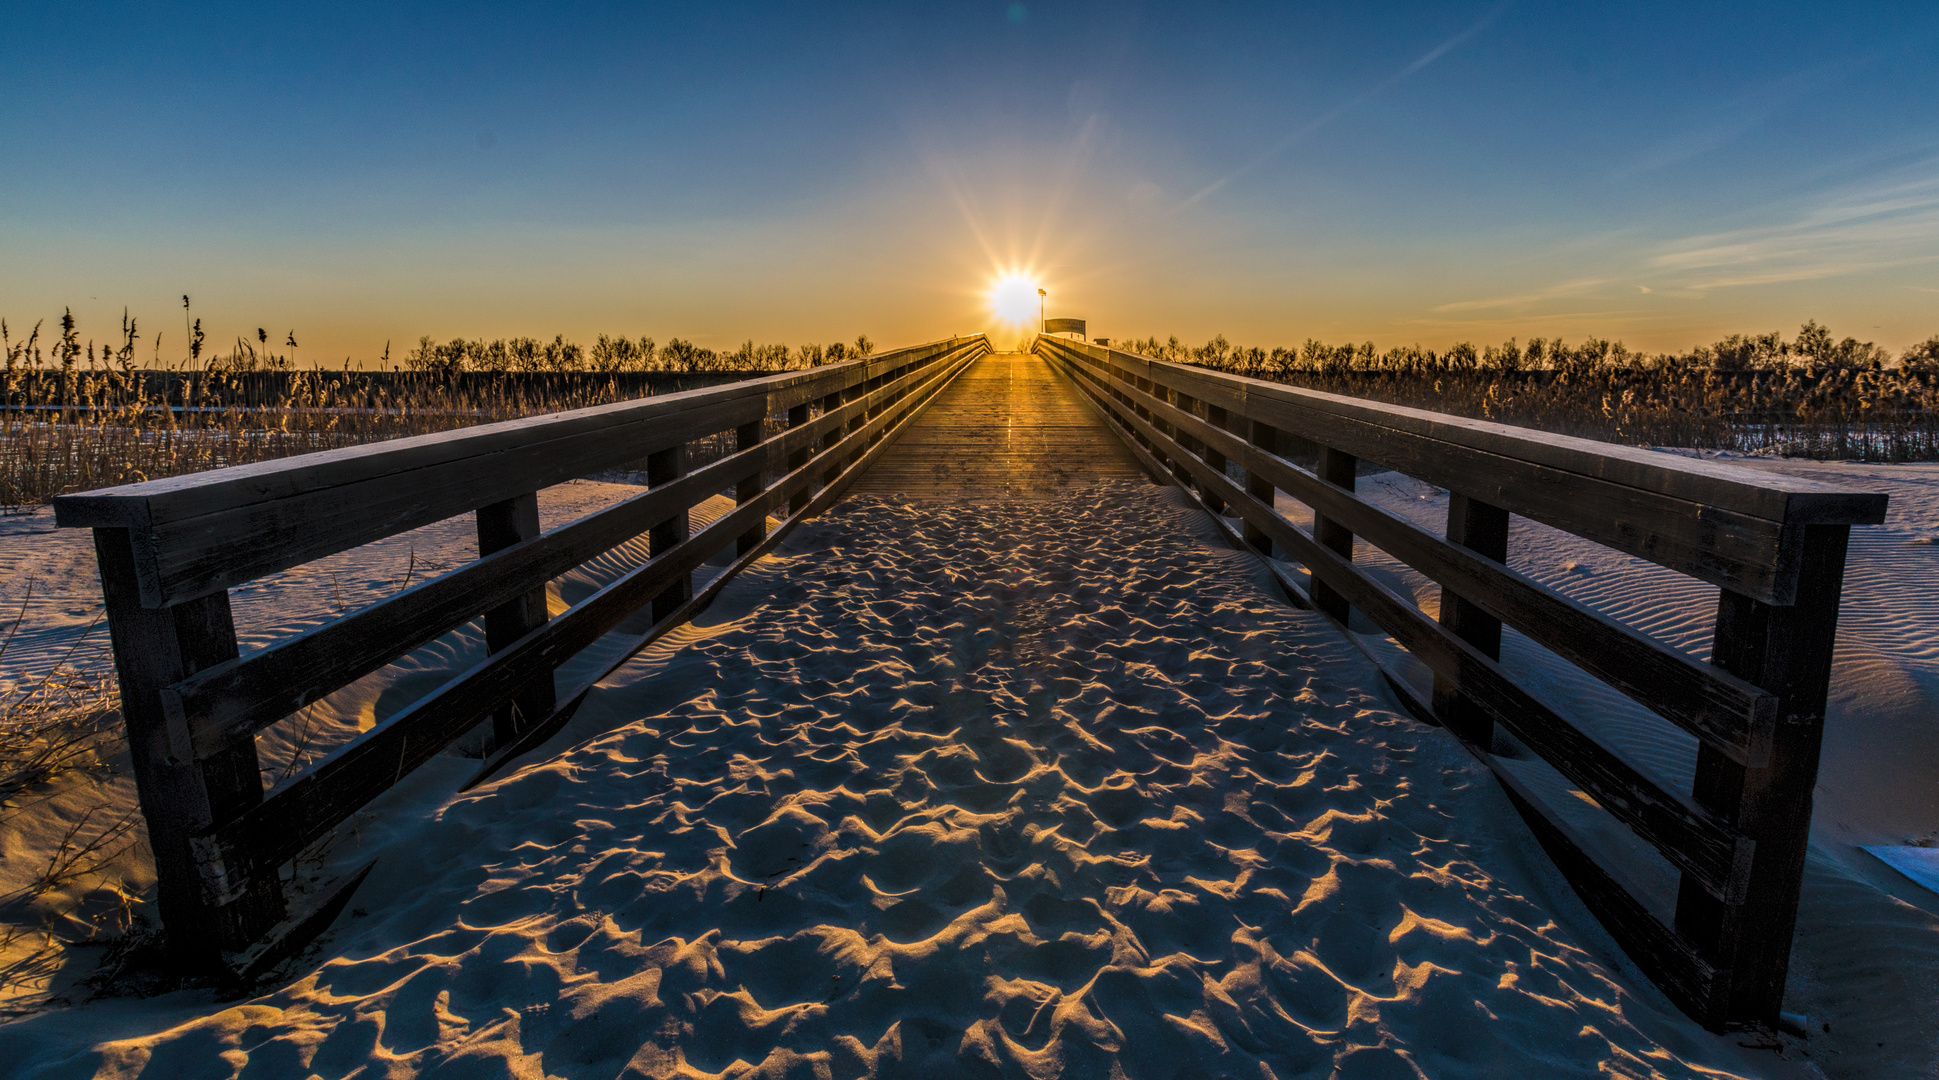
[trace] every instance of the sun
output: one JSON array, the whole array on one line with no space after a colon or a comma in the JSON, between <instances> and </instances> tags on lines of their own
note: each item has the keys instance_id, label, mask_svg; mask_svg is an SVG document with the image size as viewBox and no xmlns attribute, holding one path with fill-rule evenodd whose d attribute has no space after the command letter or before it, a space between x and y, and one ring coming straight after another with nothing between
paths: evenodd
<instances>
[{"instance_id":1,"label":"sun","mask_svg":"<svg viewBox=\"0 0 1939 1080\"><path fill-rule=\"evenodd\" d=\"M994 314L1002 321L1017 326L1033 326L1037 321L1040 308L1039 284L1033 276L1021 273L1005 273L996 279L989 292L989 303Z\"/></svg>"}]
</instances>

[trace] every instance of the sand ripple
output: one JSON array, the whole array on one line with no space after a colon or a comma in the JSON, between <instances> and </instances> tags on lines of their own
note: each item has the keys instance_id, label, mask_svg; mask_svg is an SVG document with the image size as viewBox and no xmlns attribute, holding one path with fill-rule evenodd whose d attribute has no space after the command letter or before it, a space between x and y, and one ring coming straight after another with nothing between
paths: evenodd
<instances>
[{"instance_id":1,"label":"sand ripple","mask_svg":"<svg viewBox=\"0 0 1939 1080\"><path fill-rule=\"evenodd\" d=\"M457 800L392 842L323 959L281 992L74 1055L36 1050L46 1075L493 1075L586 1077L1305 1076L1698 1075L1741 1066L1649 989L1555 877L1495 787L1443 734L1395 714L1365 658L1323 624L1269 596L1249 560L1195 535L1173 492L1125 485L1076 503L917 507L854 499L739 580L698 628L620 671L577 722L609 729L556 759Z\"/></svg>"}]
</instances>

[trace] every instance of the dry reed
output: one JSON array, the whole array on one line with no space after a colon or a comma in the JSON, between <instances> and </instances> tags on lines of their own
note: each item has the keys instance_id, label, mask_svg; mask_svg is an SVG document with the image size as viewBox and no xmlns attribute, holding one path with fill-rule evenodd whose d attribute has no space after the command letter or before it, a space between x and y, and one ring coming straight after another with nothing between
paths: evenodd
<instances>
[{"instance_id":1,"label":"dry reed","mask_svg":"<svg viewBox=\"0 0 1939 1080\"><path fill-rule=\"evenodd\" d=\"M1911 348L1895 360L1872 343L1833 339L1828 330L1811 321L1789 342L1776 333L1734 337L1681 354L1642 354L1594 337L1577 346L1540 339L1480 348L1464 343L1438 353L1415 346L1378 351L1371 343L1336 345L1310 340L1298 349L1233 346L1222 335L1197 348L1153 338L1120 342L1119 346L1148 355L1341 394L1613 442L1829 459L1900 462L1939 460L1939 336Z\"/></svg>"}]
</instances>

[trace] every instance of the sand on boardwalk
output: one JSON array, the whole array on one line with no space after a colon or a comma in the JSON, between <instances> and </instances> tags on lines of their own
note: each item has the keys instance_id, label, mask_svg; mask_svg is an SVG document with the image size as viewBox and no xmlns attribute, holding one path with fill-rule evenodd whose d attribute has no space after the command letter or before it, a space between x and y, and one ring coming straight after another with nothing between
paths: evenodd
<instances>
[{"instance_id":1,"label":"sand on boardwalk","mask_svg":"<svg viewBox=\"0 0 1939 1080\"><path fill-rule=\"evenodd\" d=\"M619 669L588 701L551 759L460 798L420 789L421 815L393 814L341 860L379 858L352 911L282 989L225 1005L196 992L90 1004L0 1026L0 1057L20 1076L913 1076L1351 1077L1812 1075L1697 1030L1639 975L1562 883L1485 771L1441 733L1396 713L1369 661L1323 621L1274 597L1255 562L1213 542L1174 490L1119 484L1073 502L908 508L892 500L852 499L735 581L703 619Z\"/></svg>"},{"instance_id":2,"label":"sand on boardwalk","mask_svg":"<svg viewBox=\"0 0 1939 1080\"><path fill-rule=\"evenodd\" d=\"M1930 1077L1939 1066L1939 897L1863 852L1863 844L1933 844L1939 840L1939 464L1874 464L1773 459L1726 453L1671 452L1887 492L1891 497L1886 524L1852 529L1807 867L1785 1007L1811 1017L1810 1056L1817 1066L1835 1077ZM1706 660L1716 612L1716 588L1551 528L1514 517L1508 551L1513 568ZM1504 634L1503 666L1674 790L1689 790L1697 750L1694 739L1511 630ZM1570 796L1570 785L1537 761L1509 761L1526 782L1545 792L1608 857L1624 862L1636 880L1656 885L1652 906L1666 919L1673 912L1675 876L1669 864L1607 815ZM1447 493L1398 473L1361 477L1359 487L1370 499L1430 530L1446 524ZM1428 612L1438 612L1439 588L1362 541L1355 559ZM1359 638L1390 658L1395 652L1369 633ZM1280 508L1297 519L1303 508L1287 502Z\"/></svg>"}]
</instances>

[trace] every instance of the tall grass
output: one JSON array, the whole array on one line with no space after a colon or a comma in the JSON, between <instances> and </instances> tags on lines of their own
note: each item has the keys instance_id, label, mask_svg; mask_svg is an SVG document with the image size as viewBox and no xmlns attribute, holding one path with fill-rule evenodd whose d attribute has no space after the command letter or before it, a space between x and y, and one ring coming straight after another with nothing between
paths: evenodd
<instances>
[{"instance_id":1,"label":"tall grass","mask_svg":"<svg viewBox=\"0 0 1939 1080\"><path fill-rule=\"evenodd\" d=\"M1896 462L1939 460L1939 335L1892 357L1873 343L1834 339L1826 328L1810 321L1788 342L1780 333L1733 337L1680 354L1645 354L1593 337L1578 345L1540 338L1480 348L1464 343L1439 352L1412 346L1379 351L1370 343L1335 345L1309 339L1297 349L1235 346L1221 335L1198 347L1150 338L1116 343L1146 355L1331 392L1613 442L1829 459Z\"/></svg>"},{"instance_id":2,"label":"tall grass","mask_svg":"<svg viewBox=\"0 0 1939 1080\"><path fill-rule=\"evenodd\" d=\"M177 368L136 368L138 324L125 315L118 339L111 347L83 343L70 313L44 349L40 323L20 342L0 320L5 366L0 372L0 509L42 505L55 495L536 414L608 403L728 379L837 362L872 352L873 344L864 334L851 344L789 346L746 344L728 353L701 348L676 338L660 348L650 339L600 337L589 351L559 335L547 344L530 338L434 343L428 338L393 366L387 348L376 369L296 369L293 331L279 354L267 329L204 361L199 320L189 324L192 356Z\"/></svg>"}]
</instances>

